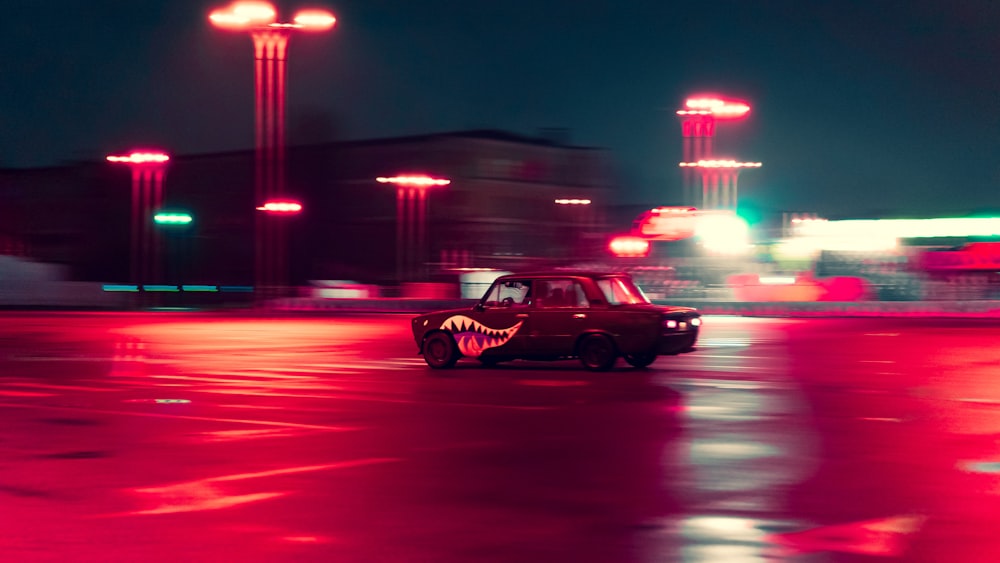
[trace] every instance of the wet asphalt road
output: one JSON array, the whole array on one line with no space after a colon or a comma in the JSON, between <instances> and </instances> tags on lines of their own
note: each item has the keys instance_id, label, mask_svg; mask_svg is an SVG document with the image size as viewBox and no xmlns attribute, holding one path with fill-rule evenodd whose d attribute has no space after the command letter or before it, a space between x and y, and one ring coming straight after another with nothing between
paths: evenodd
<instances>
[{"instance_id":1,"label":"wet asphalt road","mask_svg":"<svg viewBox=\"0 0 1000 563\"><path fill-rule=\"evenodd\" d=\"M427 369L415 352L405 315L262 317L201 313L0 313L0 561L497 561L731 562L786 561L1000 561L1000 323L885 319L760 319L707 316L698 353L660 359L647 371L620 366L607 375L583 372L575 362L510 364L487 370L463 361L445 376Z\"/></svg>"}]
</instances>

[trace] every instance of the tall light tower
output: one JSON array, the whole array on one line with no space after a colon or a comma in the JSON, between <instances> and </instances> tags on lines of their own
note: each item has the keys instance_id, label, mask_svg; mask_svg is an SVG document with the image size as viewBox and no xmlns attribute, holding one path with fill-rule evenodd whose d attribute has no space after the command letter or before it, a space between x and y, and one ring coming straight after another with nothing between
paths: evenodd
<instances>
[{"instance_id":1,"label":"tall light tower","mask_svg":"<svg viewBox=\"0 0 1000 563\"><path fill-rule=\"evenodd\" d=\"M713 144L717 122L735 120L743 118L750 112L750 106L746 102L709 95L689 97L685 102L684 108L676 111L681 120L683 139L683 163L693 163L704 160L712 160L714 156ZM683 190L682 197L684 205L696 205L703 200L702 195L701 177L691 167L682 167Z\"/></svg>"},{"instance_id":2,"label":"tall light tower","mask_svg":"<svg viewBox=\"0 0 1000 563\"><path fill-rule=\"evenodd\" d=\"M130 282L140 287L144 284L156 281L161 273L159 269L159 247L156 229L154 227L154 211L158 211L162 206L164 196L163 191L166 164L169 160L169 156L163 152L146 150L137 150L125 155L109 155L105 158L108 162L128 165L131 170L131 194L130 261Z\"/></svg>"},{"instance_id":3,"label":"tall light tower","mask_svg":"<svg viewBox=\"0 0 1000 563\"><path fill-rule=\"evenodd\" d=\"M253 41L255 58L255 205L260 206L270 199L284 196L286 191L285 160L285 111L286 65L289 39L292 31L327 31L335 25L336 19L331 12L320 10L303 10L296 13L291 22L278 23L276 8L268 1L237 1L224 8L214 10L209 17L212 24L222 29L249 32ZM269 214L257 213L255 224L255 277L257 286L265 295L286 282L287 272L280 266L285 225L282 221L273 221Z\"/></svg>"},{"instance_id":4,"label":"tall light tower","mask_svg":"<svg viewBox=\"0 0 1000 563\"><path fill-rule=\"evenodd\" d=\"M701 185L700 195L693 204L701 209L712 210L727 210L736 211L738 199L738 189L737 182L740 171L749 168L760 168L763 164L759 162L740 162L733 160L704 159L694 162L682 162L678 164L686 172L694 172L700 175Z\"/></svg>"}]
</instances>

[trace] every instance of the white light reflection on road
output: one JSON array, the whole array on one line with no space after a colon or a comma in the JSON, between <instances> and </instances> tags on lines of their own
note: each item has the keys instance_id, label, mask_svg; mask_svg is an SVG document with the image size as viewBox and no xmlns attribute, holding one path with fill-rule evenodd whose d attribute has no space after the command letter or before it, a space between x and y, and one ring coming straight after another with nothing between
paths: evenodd
<instances>
[{"instance_id":1,"label":"white light reflection on road","mask_svg":"<svg viewBox=\"0 0 1000 563\"><path fill-rule=\"evenodd\" d=\"M702 562L753 563L773 560L776 547L768 539L767 529L803 527L803 522L761 521L751 515L786 513L783 491L811 476L817 466L815 451L819 433L805 424L790 426L782 421L808 418L809 402L786 364L766 361L781 354L762 354L756 346L785 346L789 325L801 322L784 319L762 319L722 322L709 318L698 347L709 354L693 354L676 363L689 377L674 379L674 386L683 394L684 438L680 450L686 462L679 475L683 482L666 485L685 492L692 508L687 515L663 524L665 529L683 536L683 562ZM745 335L747 321L755 324L752 338ZM717 374L711 378L691 377L706 370ZM677 453L669 451L665 453L665 464ZM732 375L720 380L719 372Z\"/></svg>"}]
</instances>

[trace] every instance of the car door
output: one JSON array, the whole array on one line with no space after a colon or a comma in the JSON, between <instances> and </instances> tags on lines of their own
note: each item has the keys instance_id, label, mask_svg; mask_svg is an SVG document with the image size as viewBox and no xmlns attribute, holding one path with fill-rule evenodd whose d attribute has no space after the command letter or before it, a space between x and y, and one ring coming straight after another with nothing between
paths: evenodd
<instances>
[{"instance_id":1,"label":"car door","mask_svg":"<svg viewBox=\"0 0 1000 563\"><path fill-rule=\"evenodd\" d=\"M529 353L538 356L565 356L572 355L577 337L587 324L590 312L590 305L579 282L571 278L535 280L535 294L529 316L527 343Z\"/></svg>"},{"instance_id":2,"label":"car door","mask_svg":"<svg viewBox=\"0 0 1000 563\"><path fill-rule=\"evenodd\" d=\"M467 357L492 356L519 356L524 352L526 335L524 331L528 316L531 294L531 283L527 280L497 280L477 306L470 314L463 324L456 325L452 332L460 351Z\"/></svg>"}]
</instances>

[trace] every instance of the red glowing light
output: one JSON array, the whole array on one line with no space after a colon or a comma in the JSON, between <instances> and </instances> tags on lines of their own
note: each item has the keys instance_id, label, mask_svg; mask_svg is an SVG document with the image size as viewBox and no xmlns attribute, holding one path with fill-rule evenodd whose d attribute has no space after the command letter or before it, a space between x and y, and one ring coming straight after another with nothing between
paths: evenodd
<instances>
[{"instance_id":1,"label":"red glowing light","mask_svg":"<svg viewBox=\"0 0 1000 563\"><path fill-rule=\"evenodd\" d=\"M266 26L274 22L277 15L274 6L268 2L256 1L237 1L225 8L214 10L209 17L210 21L217 27L231 29L244 29L254 27Z\"/></svg>"},{"instance_id":2,"label":"red glowing light","mask_svg":"<svg viewBox=\"0 0 1000 563\"><path fill-rule=\"evenodd\" d=\"M725 99L716 97L705 96L688 98L685 102L685 109L677 111L677 115L711 115L716 118L721 119L735 119L745 116L750 110L750 106L745 102L738 100Z\"/></svg>"},{"instance_id":3,"label":"red glowing light","mask_svg":"<svg viewBox=\"0 0 1000 563\"><path fill-rule=\"evenodd\" d=\"M700 160L696 162L683 162L679 163L680 167L714 168L758 168L762 166L762 162L740 162L733 160Z\"/></svg>"},{"instance_id":4,"label":"red glowing light","mask_svg":"<svg viewBox=\"0 0 1000 563\"><path fill-rule=\"evenodd\" d=\"M304 30L311 31L324 31L332 28L336 24L336 19L332 13L322 10L304 10L297 13L293 20L297 26Z\"/></svg>"},{"instance_id":5,"label":"red glowing light","mask_svg":"<svg viewBox=\"0 0 1000 563\"><path fill-rule=\"evenodd\" d=\"M133 152L127 155L108 155L106 158L107 161L117 163L139 164L162 163L169 161L169 156L163 153L145 152Z\"/></svg>"},{"instance_id":6,"label":"red glowing light","mask_svg":"<svg viewBox=\"0 0 1000 563\"><path fill-rule=\"evenodd\" d=\"M444 186L450 184L451 180L440 178L434 178L424 175L402 175L404 176L384 177L379 177L375 180L380 183L389 183L401 186L410 187L421 187Z\"/></svg>"},{"instance_id":7,"label":"red glowing light","mask_svg":"<svg viewBox=\"0 0 1000 563\"><path fill-rule=\"evenodd\" d=\"M323 10L304 10L297 13L293 19L293 23L276 23L277 13L272 3L261 1L239 1L231 4L227 7L215 10L208 16L213 25L226 29L239 30L259 28L278 28L301 29L307 31L324 31L333 27L337 21L331 12Z\"/></svg>"},{"instance_id":8,"label":"red glowing light","mask_svg":"<svg viewBox=\"0 0 1000 563\"><path fill-rule=\"evenodd\" d=\"M695 207L658 207L643 213L633 222L631 232L645 240L680 240L694 236L700 215Z\"/></svg>"},{"instance_id":9,"label":"red glowing light","mask_svg":"<svg viewBox=\"0 0 1000 563\"><path fill-rule=\"evenodd\" d=\"M271 213L290 214L301 212L303 207L299 202L291 201L269 201L256 208L259 211L263 211Z\"/></svg>"},{"instance_id":10,"label":"red glowing light","mask_svg":"<svg viewBox=\"0 0 1000 563\"><path fill-rule=\"evenodd\" d=\"M628 235L621 235L614 238L610 241L609 246L610 251L617 257L644 257L649 254L650 246L649 240L640 237Z\"/></svg>"}]
</instances>

